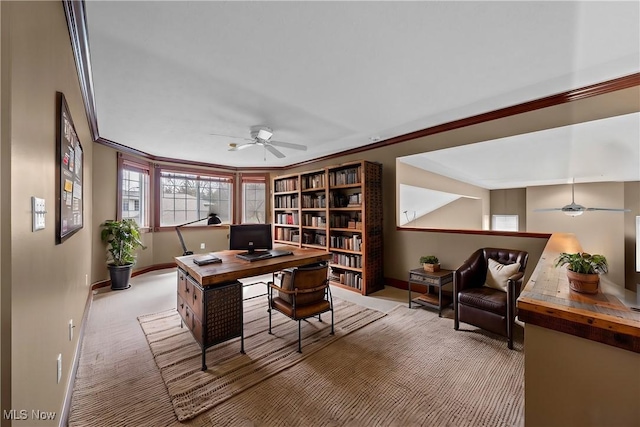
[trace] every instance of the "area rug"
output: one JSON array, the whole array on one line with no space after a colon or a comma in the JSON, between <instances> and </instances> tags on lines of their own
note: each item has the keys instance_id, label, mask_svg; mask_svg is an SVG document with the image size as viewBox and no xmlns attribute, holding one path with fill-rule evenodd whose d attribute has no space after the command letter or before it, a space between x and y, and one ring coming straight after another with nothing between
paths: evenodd
<instances>
[{"instance_id":1,"label":"area rug","mask_svg":"<svg viewBox=\"0 0 640 427\"><path fill-rule=\"evenodd\" d=\"M201 349L187 329L181 327L180 317L175 309L138 317L139 321L168 391L178 421L188 420L290 367L349 334L385 316L383 313L334 298L335 334L330 336L330 313L325 313L321 322L313 318L302 322L302 353L297 352L298 323L277 312L272 313L272 335L268 333L267 297L258 297L244 302L244 338L245 354L240 354L240 339L236 338L209 348L206 353L208 370L201 372Z\"/></svg>"}]
</instances>

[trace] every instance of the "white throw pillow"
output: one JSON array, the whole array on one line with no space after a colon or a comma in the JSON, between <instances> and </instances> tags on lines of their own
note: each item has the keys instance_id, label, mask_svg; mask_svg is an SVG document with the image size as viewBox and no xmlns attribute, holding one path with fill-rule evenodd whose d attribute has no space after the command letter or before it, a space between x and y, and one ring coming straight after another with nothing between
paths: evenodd
<instances>
[{"instance_id":1,"label":"white throw pillow","mask_svg":"<svg viewBox=\"0 0 640 427\"><path fill-rule=\"evenodd\" d=\"M508 265L502 264L492 259L488 259L488 266L485 286L507 292L508 282L508 278L517 273L520 269L520 263L506 264Z\"/></svg>"}]
</instances>

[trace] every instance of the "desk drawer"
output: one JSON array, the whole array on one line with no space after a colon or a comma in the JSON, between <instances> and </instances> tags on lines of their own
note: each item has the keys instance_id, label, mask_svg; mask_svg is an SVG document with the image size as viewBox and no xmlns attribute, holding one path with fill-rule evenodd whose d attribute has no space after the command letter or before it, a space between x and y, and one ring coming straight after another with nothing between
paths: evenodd
<instances>
[{"instance_id":1,"label":"desk drawer","mask_svg":"<svg viewBox=\"0 0 640 427\"><path fill-rule=\"evenodd\" d=\"M185 314L184 316L185 324L191 331L193 336L198 343L202 346L203 342L202 341L202 324L199 318L197 318L189 307L185 305Z\"/></svg>"},{"instance_id":2,"label":"desk drawer","mask_svg":"<svg viewBox=\"0 0 640 427\"><path fill-rule=\"evenodd\" d=\"M188 276L185 272L178 270L178 296L182 298L183 302L188 305L196 316L201 319L203 310L202 307L204 299L203 296L203 291L195 282L192 278Z\"/></svg>"}]
</instances>

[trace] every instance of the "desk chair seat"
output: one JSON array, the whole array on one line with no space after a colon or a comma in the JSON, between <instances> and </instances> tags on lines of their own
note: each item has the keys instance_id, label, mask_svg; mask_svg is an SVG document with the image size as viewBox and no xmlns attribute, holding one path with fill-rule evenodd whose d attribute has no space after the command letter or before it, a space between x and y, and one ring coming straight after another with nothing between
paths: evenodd
<instances>
[{"instance_id":1,"label":"desk chair seat","mask_svg":"<svg viewBox=\"0 0 640 427\"><path fill-rule=\"evenodd\" d=\"M311 317L318 316L318 320L322 321L321 314L325 312L331 312L331 334L334 335L334 323L333 306L328 277L328 263L321 263L308 266L284 270L279 276L279 284L268 282L269 318L269 331L271 335L271 324L272 310L276 310L293 320L298 321L298 352L301 352L301 321Z\"/></svg>"}]
</instances>

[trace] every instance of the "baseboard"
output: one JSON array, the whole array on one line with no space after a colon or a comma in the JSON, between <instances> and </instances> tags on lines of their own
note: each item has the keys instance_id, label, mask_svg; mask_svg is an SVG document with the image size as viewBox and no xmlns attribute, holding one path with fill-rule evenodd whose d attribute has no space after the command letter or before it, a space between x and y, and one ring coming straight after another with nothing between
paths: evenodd
<instances>
[{"instance_id":1,"label":"baseboard","mask_svg":"<svg viewBox=\"0 0 640 427\"><path fill-rule=\"evenodd\" d=\"M174 262L168 263L157 264L149 266L136 270L132 271L132 277L149 272L159 270L178 267L176 266L178 265ZM92 290L96 290L102 288L111 286L111 281L108 279L93 283L91 287Z\"/></svg>"},{"instance_id":2,"label":"baseboard","mask_svg":"<svg viewBox=\"0 0 640 427\"><path fill-rule=\"evenodd\" d=\"M91 289L87 296L87 298L83 315L78 333L78 338L71 367L70 377L68 382L62 409L59 420L58 427L67 427L74 385L80 358L85 329L92 303L94 291Z\"/></svg>"}]
</instances>

